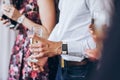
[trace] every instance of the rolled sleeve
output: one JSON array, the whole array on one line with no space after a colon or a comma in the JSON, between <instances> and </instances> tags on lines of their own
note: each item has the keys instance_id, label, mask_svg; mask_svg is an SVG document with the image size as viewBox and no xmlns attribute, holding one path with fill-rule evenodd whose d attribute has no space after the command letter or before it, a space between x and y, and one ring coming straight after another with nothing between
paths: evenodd
<instances>
[{"instance_id":1,"label":"rolled sleeve","mask_svg":"<svg viewBox=\"0 0 120 80\"><path fill-rule=\"evenodd\" d=\"M114 8L113 4L113 0L101 0L103 1L99 0L87 0L87 4L91 13L92 18L95 19L95 23L97 28L101 28L102 27L100 26L107 25L107 27L110 25L111 19L113 12Z\"/></svg>"},{"instance_id":2,"label":"rolled sleeve","mask_svg":"<svg viewBox=\"0 0 120 80\"><path fill-rule=\"evenodd\" d=\"M81 41L75 41L65 40L62 42L68 44L68 55L71 56L84 57L82 56L87 57L85 53L85 50L89 49L93 49L97 46L96 45L92 37L90 36L88 37L87 37L83 39L79 40Z\"/></svg>"}]
</instances>

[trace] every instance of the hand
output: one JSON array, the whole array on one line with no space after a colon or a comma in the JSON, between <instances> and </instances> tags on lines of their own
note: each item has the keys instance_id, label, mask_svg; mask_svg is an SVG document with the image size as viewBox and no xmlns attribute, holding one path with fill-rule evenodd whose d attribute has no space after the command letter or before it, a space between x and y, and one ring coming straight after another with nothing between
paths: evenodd
<instances>
[{"instance_id":1,"label":"hand","mask_svg":"<svg viewBox=\"0 0 120 80\"><path fill-rule=\"evenodd\" d=\"M28 65L32 67L32 69L36 71L43 72L44 70L44 68L43 68L45 65L48 59L47 57L42 57L44 58L37 58L38 62L36 63L32 62L28 62Z\"/></svg>"},{"instance_id":2,"label":"hand","mask_svg":"<svg viewBox=\"0 0 120 80\"><path fill-rule=\"evenodd\" d=\"M97 42L97 36L95 32L95 25L93 24L92 23L89 27L90 32L95 42Z\"/></svg>"},{"instance_id":3,"label":"hand","mask_svg":"<svg viewBox=\"0 0 120 80\"><path fill-rule=\"evenodd\" d=\"M15 21L17 21L17 19L21 16L20 12L11 5L10 6L6 5L3 5L3 14L10 18L11 19Z\"/></svg>"},{"instance_id":4,"label":"hand","mask_svg":"<svg viewBox=\"0 0 120 80\"><path fill-rule=\"evenodd\" d=\"M107 29L106 25L102 25L101 28L96 28L95 24L91 24L89 27L90 32L95 42L98 43L102 42L106 37L106 31L107 33L106 29L107 31L106 27Z\"/></svg>"},{"instance_id":5,"label":"hand","mask_svg":"<svg viewBox=\"0 0 120 80\"><path fill-rule=\"evenodd\" d=\"M51 57L56 55L60 55L62 50L61 51L62 43L63 42L53 42L42 38L37 36L38 35L34 35L33 40L34 40L38 41L38 43L32 44L30 45L30 49L32 53L38 53L40 54L35 57L45 57L43 56L47 57Z\"/></svg>"},{"instance_id":6,"label":"hand","mask_svg":"<svg viewBox=\"0 0 120 80\"><path fill-rule=\"evenodd\" d=\"M10 21L8 19L4 19L0 17L0 24L6 26L7 26L11 25Z\"/></svg>"},{"instance_id":7,"label":"hand","mask_svg":"<svg viewBox=\"0 0 120 80\"><path fill-rule=\"evenodd\" d=\"M91 61L94 61L99 59L101 55L99 50L97 49L89 49L85 51L85 52Z\"/></svg>"}]
</instances>

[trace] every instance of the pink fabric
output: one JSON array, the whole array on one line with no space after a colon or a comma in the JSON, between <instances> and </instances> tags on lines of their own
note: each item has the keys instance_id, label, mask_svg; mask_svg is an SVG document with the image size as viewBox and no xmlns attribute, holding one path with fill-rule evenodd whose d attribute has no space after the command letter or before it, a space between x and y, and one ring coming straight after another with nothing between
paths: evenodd
<instances>
[{"instance_id":1,"label":"pink fabric","mask_svg":"<svg viewBox=\"0 0 120 80\"><path fill-rule=\"evenodd\" d=\"M27 38L27 36L28 28L27 30L24 26L20 25L18 28L19 30L19 34L16 39L14 46L12 50L12 53L10 61L9 70L9 75L8 80L19 80L19 77L22 77L23 80L33 80L31 79L35 78L35 80L48 80L48 67L47 63L45 67L44 66L45 70L45 71L41 73L37 72L38 71L33 71L31 67L27 64L26 60L30 55L31 54L29 48L29 43L30 45L29 38ZM21 4L22 8L20 10L21 13L25 13L25 14L28 18L36 23L40 24L40 19L39 15L38 8L36 0L24 0L24 2L22 6ZM20 76L21 68L22 67L23 67L22 72L23 73L22 75L24 76ZM22 62L23 59L23 63ZM21 65L23 64L23 66Z\"/></svg>"}]
</instances>

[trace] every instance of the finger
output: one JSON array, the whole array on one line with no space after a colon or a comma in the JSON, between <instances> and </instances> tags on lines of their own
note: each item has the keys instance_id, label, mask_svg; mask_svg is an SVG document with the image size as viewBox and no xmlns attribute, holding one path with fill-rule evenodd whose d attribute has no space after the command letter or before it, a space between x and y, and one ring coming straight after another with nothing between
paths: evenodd
<instances>
[{"instance_id":1,"label":"finger","mask_svg":"<svg viewBox=\"0 0 120 80\"><path fill-rule=\"evenodd\" d=\"M40 73L41 72L45 71L44 70L44 69L41 65L39 68Z\"/></svg>"},{"instance_id":2,"label":"finger","mask_svg":"<svg viewBox=\"0 0 120 80\"><path fill-rule=\"evenodd\" d=\"M5 10L7 10L10 6L9 5L5 5L5 4L1 7Z\"/></svg>"},{"instance_id":3,"label":"finger","mask_svg":"<svg viewBox=\"0 0 120 80\"><path fill-rule=\"evenodd\" d=\"M29 50L33 53L38 53L43 52L47 49L41 48L33 48Z\"/></svg>"},{"instance_id":4,"label":"finger","mask_svg":"<svg viewBox=\"0 0 120 80\"><path fill-rule=\"evenodd\" d=\"M40 42L38 43L36 43L29 45L29 48L32 48L30 49L35 48L49 48L49 44L44 43Z\"/></svg>"},{"instance_id":5,"label":"finger","mask_svg":"<svg viewBox=\"0 0 120 80\"><path fill-rule=\"evenodd\" d=\"M31 66L33 70L41 72L45 71L44 70L42 65L38 65L37 63L31 63L34 65Z\"/></svg>"},{"instance_id":6,"label":"finger","mask_svg":"<svg viewBox=\"0 0 120 80\"><path fill-rule=\"evenodd\" d=\"M31 62L29 61L27 61L28 66L31 66Z\"/></svg>"},{"instance_id":7,"label":"finger","mask_svg":"<svg viewBox=\"0 0 120 80\"><path fill-rule=\"evenodd\" d=\"M46 40L42 38L35 34L33 37L33 39L40 41L44 41Z\"/></svg>"},{"instance_id":8,"label":"finger","mask_svg":"<svg viewBox=\"0 0 120 80\"><path fill-rule=\"evenodd\" d=\"M4 20L2 19L4 18L0 17L0 21Z\"/></svg>"},{"instance_id":9,"label":"finger","mask_svg":"<svg viewBox=\"0 0 120 80\"><path fill-rule=\"evenodd\" d=\"M91 54L95 51L93 50L87 50L86 53Z\"/></svg>"},{"instance_id":10,"label":"finger","mask_svg":"<svg viewBox=\"0 0 120 80\"><path fill-rule=\"evenodd\" d=\"M3 24L6 24L10 22L8 21L10 20L6 19Z\"/></svg>"},{"instance_id":11,"label":"finger","mask_svg":"<svg viewBox=\"0 0 120 80\"><path fill-rule=\"evenodd\" d=\"M36 55L32 55L33 58L37 58L36 59L44 56L44 53L40 53Z\"/></svg>"},{"instance_id":12,"label":"finger","mask_svg":"<svg viewBox=\"0 0 120 80\"><path fill-rule=\"evenodd\" d=\"M2 20L1 23L4 24L8 23L9 21L7 18L6 20Z\"/></svg>"},{"instance_id":13,"label":"finger","mask_svg":"<svg viewBox=\"0 0 120 80\"><path fill-rule=\"evenodd\" d=\"M10 7L8 8L4 8L3 10L3 14L7 15L5 14L9 14L14 10L10 8Z\"/></svg>"},{"instance_id":14,"label":"finger","mask_svg":"<svg viewBox=\"0 0 120 80\"><path fill-rule=\"evenodd\" d=\"M28 57L27 60L29 62L34 62L35 63L39 61L37 59L32 56L34 55L32 55Z\"/></svg>"},{"instance_id":15,"label":"finger","mask_svg":"<svg viewBox=\"0 0 120 80\"><path fill-rule=\"evenodd\" d=\"M40 60L36 63L42 64L41 63L46 62L47 62L48 58L49 57L44 57L40 58L40 57L36 59ZM42 65L46 64L45 63L43 64Z\"/></svg>"},{"instance_id":16,"label":"finger","mask_svg":"<svg viewBox=\"0 0 120 80\"><path fill-rule=\"evenodd\" d=\"M2 6L3 10L7 10L15 8L12 6L14 5L4 5Z\"/></svg>"},{"instance_id":17,"label":"finger","mask_svg":"<svg viewBox=\"0 0 120 80\"><path fill-rule=\"evenodd\" d=\"M10 6L11 5L3 4L3 8L9 8Z\"/></svg>"},{"instance_id":18,"label":"finger","mask_svg":"<svg viewBox=\"0 0 120 80\"><path fill-rule=\"evenodd\" d=\"M41 43L35 43L28 46L31 48L42 48L43 44Z\"/></svg>"},{"instance_id":19,"label":"finger","mask_svg":"<svg viewBox=\"0 0 120 80\"><path fill-rule=\"evenodd\" d=\"M4 25L9 26L11 25L11 22L8 22Z\"/></svg>"},{"instance_id":20,"label":"finger","mask_svg":"<svg viewBox=\"0 0 120 80\"><path fill-rule=\"evenodd\" d=\"M56 50L50 49L51 48L47 49L46 47L46 50L43 50L45 51L38 53L43 55L41 56L43 57L51 57L55 55Z\"/></svg>"},{"instance_id":21,"label":"finger","mask_svg":"<svg viewBox=\"0 0 120 80\"><path fill-rule=\"evenodd\" d=\"M90 30L90 32L93 36L94 32L94 31Z\"/></svg>"},{"instance_id":22,"label":"finger","mask_svg":"<svg viewBox=\"0 0 120 80\"><path fill-rule=\"evenodd\" d=\"M40 42L39 43L35 43L30 45L32 49L33 48L40 48L44 47L44 43Z\"/></svg>"},{"instance_id":23,"label":"finger","mask_svg":"<svg viewBox=\"0 0 120 80\"><path fill-rule=\"evenodd\" d=\"M28 38L33 38L34 34L29 32L28 33Z\"/></svg>"},{"instance_id":24,"label":"finger","mask_svg":"<svg viewBox=\"0 0 120 80\"><path fill-rule=\"evenodd\" d=\"M13 18L11 17L15 16L14 14L13 16L14 12L15 8L14 8L10 6L9 7L7 6L3 8L3 14L9 17L9 18Z\"/></svg>"},{"instance_id":25,"label":"finger","mask_svg":"<svg viewBox=\"0 0 120 80\"><path fill-rule=\"evenodd\" d=\"M53 55L49 53L51 52L49 50L45 50L47 51L41 52L39 54L40 56L38 57L51 57Z\"/></svg>"},{"instance_id":26,"label":"finger","mask_svg":"<svg viewBox=\"0 0 120 80\"><path fill-rule=\"evenodd\" d=\"M33 35L31 35L27 37L32 38L36 40L39 40L39 37L35 34ZM33 33L32 32L32 34L33 34Z\"/></svg>"},{"instance_id":27,"label":"finger","mask_svg":"<svg viewBox=\"0 0 120 80\"><path fill-rule=\"evenodd\" d=\"M93 54L90 52L84 52L88 55L86 56L93 57Z\"/></svg>"},{"instance_id":28,"label":"finger","mask_svg":"<svg viewBox=\"0 0 120 80\"><path fill-rule=\"evenodd\" d=\"M91 57L95 57L97 53L98 52L94 49L92 50L88 50L86 53L87 55Z\"/></svg>"},{"instance_id":29,"label":"finger","mask_svg":"<svg viewBox=\"0 0 120 80\"><path fill-rule=\"evenodd\" d=\"M33 70L38 71L39 71L39 66L38 65L34 65L32 68Z\"/></svg>"},{"instance_id":30,"label":"finger","mask_svg":"<svg viewBox=\"0 0 120 80\"><path fill-rule=\"evenodd\" d=\"M94 24L90 25L89 28L90 30L94 30L94 26L95 28Z\"/></svg>"},{"instance_id":31,"label":"finger","mask_svg":"<svg viewBox=\"0 0 120 80\"><path fill-rule=\"evenodd\" d=\"M85 53L87 56L91 57L91 52L88 50L86 50Z\"/></svg>"}]
</instances>

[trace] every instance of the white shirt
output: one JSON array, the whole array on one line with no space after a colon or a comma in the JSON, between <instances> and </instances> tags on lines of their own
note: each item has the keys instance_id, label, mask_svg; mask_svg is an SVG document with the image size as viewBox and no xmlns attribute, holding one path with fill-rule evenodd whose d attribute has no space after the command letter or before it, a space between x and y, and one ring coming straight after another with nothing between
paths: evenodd
<instances>
[{"instance_id":1,"label":"white shirt","mask_svg":"<svg viewBox=\"0 0 120 80\"><path fill-rule=\"evenodd\" d=\"M68 45L68 55L61 55L63 59L70 61L79 61L79 62L85 58L86 57L85 52L86 49L92 49L96 47L96 45L90 33L89 32L89 26L91 23L91 19L93 18L99 21L101 18L99 20L99 18L102 14L103 19L101 24L107 24L108 20L108 16L107 18L106 15L108 12L109 11L105 10L104 0L72 0L60 0L59 4L60 14L59 21L57 25L56 25L49 38L49 40L54 41L63 41L63 43L67 43ZM109 0L110 2L112 1L110 0ZM109 6L109 3L108 4Z\"/></svg>"}]
</instances>

